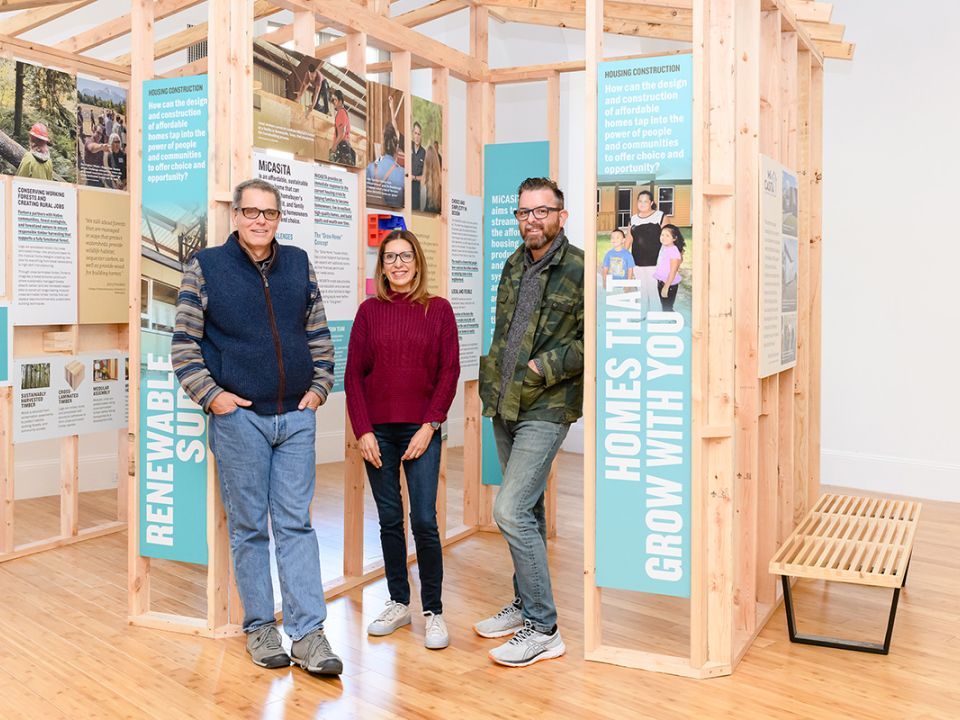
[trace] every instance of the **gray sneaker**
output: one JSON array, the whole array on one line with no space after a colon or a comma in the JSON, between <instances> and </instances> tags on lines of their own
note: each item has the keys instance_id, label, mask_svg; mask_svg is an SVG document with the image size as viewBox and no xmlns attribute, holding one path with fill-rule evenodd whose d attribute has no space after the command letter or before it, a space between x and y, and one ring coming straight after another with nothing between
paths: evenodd
<instances>
[{"instance_id":1,"label":"gray sneaker","mask_svg":"<svg viewBox=\"0 0 960 720\"><path fill-rule=\"evenodd\" d=\"M385 608L377 618L369 624L367 631L370 636L385 636L390 634L399 628L410 624L411 620L410 611L408 606L403 604L388 600Z\"/></svg>"},{"instance_id":2,"label":"gray sneaker","mask_svg":"<svg viewBox=\"0 0 960 720\"><path fill-rule=\"evenodd\" d=\"M290 657L282 648L280 633L274 624L262 626L247 634L246 643L246 649L255 664L261 667L273 669L288 667L290 663Z\"/></svg>"},{"instance_id":3,"label":"gray sneaker","mask_svg":"<svg viewBox=\"0 0 960 720\"><path fill-rule=\"evenodd\" d=\"M523 626L508 642L489 651L489 657L499 664L512 667L525 667L541 660L561 657L565 652L565 647L558 630L549 635L536 631L528 619Z\"/></svg>"},{"instance_id":4,"label":"gray sneaker","mask_svg":"<svg viewBox=\"0 0 960 720\"><path fill-rule=\"evenodd\" d=\"M475 632L482 637L489 638L497 638L512 634L524 626L523 619L521 613L521 602L519 598L515 598L513 602L506 606L493 616L477 622L473 627Z\"/></svg>"},{"instance_id":5,"label":"gray sneaker","mask_svg":"<svg viewBox=\"0 0 960 720\"><path fill-rule=\"evenodd\" d=\"M426 619L425 630L425 647L428 649L443 649L449 646L449 636L447 628L443 619L442 614L437 614L427 611L423 613Z\"/></svg>"},{"instance_id":6,"label":"gray sneaker","mask_svg":"<svg viewBox=\"0 0 960 720\"><path fill-rule=\"evenodd\" d=\"M340 675L343 670L342 660L333 652L322 628L318 628L301 639L293 642L291 650L291 657L294 662L309 672L321 675Z\"/></svg>"}]
</instances>

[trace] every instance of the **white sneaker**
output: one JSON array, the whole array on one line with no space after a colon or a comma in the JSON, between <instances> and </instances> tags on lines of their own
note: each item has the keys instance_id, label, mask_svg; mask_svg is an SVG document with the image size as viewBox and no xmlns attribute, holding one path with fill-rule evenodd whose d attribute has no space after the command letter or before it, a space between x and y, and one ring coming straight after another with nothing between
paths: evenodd
<instances>
[{"instance_id":1,"label":"white sneaker","mask_svg":"<svg viewBox=\"0 0 960 720\"><path fill-rule=\"evenodd\" d=\"M525 667L541 660L561 657L565 652L565 647L558 630L549 635L536 631L528 619L523 626L508 642L489 651L489 657L499 664L512 667Z\"/></svg>"},{"instance_id":2,"label":"white sneaker","mask_svg":"<svg viewBox=\"0 0 960 720\"><path fill-rule=\"evenodd\" d=\"M477 622L473 627L474 631L483 638L496 638L511 635L524 625L520 609L521 605L519 597L510 604L504 607L496 615Z\"/></svg>"},{"instance_id":3,"label":"white sneaker","mask_svg":"<svg viewBox=\"0 0 960 720\"><path fill-rule=\"evenodd\" d=\"M423 613L426 619L425 632L425 647L428 649L442 649L448 647L449 643L449 635L442 614L435 614L429 611Z\"/></svg>"},{"instance_id":4,"label":"white sneaker","mask_svg":"<svg viewBox=\"0 0 960 720\"><path fill-rule=\"evenodd\" d=\"M399 628L411 624L410 608L406 605L389 600L386 604L386 608L381 613L374 621L369 624L367 631L370 636L384 636L392 633Z\"/></svg>"}]
</instances>

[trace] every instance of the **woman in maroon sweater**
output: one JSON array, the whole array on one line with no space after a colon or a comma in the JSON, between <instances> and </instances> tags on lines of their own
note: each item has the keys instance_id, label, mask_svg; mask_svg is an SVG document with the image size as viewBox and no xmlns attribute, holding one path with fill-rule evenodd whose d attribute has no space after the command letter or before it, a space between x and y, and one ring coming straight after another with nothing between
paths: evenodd
<instances>
[{"instance_id":1,"label":"woman in maroon sweater","mask_svg":"<svg viewBox=\"0 0 960 720\"><path fill-rule=\"evenodd\" d=\"M366 466L379 517L381 543L390 598L385 609L368 627L369 635L387 635L411 622L406 543L400 485L400 464L404 468L409 497L412 529L417 551L423 613L426 618L425 647L438 650L449 645L449 636L441 613L442 553L436 515L436 502L441 450L440 429L454 397L459 377L459 344L455 316L448 300L427 293L427 269L417 236L403 229L392 232L380 246L376 266L377 295L361 304L350 335L345 378L347 408Z\"/></svg>"}]
</instances>

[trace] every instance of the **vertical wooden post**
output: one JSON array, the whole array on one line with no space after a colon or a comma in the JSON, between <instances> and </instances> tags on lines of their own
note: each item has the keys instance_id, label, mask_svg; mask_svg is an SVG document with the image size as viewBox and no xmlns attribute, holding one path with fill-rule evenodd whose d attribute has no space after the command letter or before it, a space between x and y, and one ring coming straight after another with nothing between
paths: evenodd
<instances>
[{"instance_id":1,"label":"vertical wooden post","mask_svg":"<svg viewBox=\"0 0 960 720\"><path fill-rule=\"evenodd\" d=\"M117 521L126 522L129 516L129 479L132 447L129 441L129 428L121 428L117 433ZM118 326L118 347L130 350L130 339L133 334L139 334L139 323L132 327L128 324ZM131 229L129 247L139 249L139 239L135 230ZM131 354L130 359L130 371L134 373L139 365L133 364L133 358Z\"/></svg>"},{"instance_id":2,"label":"vertical wooden post","mask_svg":"<svg viewBox=\"0 0 960 720\"><path fill-rule=\"evenodd\" d=\"M439 287L441 296L449 297L450 258L448 225L449 219L449 180L448 165L450 161L449 146L449 70L445 68L434 68L432 72L432 85L431 100L442 107L441 118L441 180L440 247L439 266L441 274ZM437 497L437 519L441 540L445 540L447 533L447 441L443 439ZM409 133L412 137L412 126Z\"/></svg>"},{"instance_id":3,"label":"vertical wooden post","mask_svg":"<svg viewBox=\"0 0 960 720\"><path fill-rule=\"evenodd\" d=\"M780 373L778 406L779 418L778 441L780 517L779 538L781 542L791 533L798 520L794 503L794 369L790 368ZM796 103L797 61L797 33L781 33L779 57L773 58L780 70L780 94L774 99L780 106L780 143L778 160L792 170L797 170L797 110Z\"/></svg>"},{"instance_id":4,"label":"vertical wooden post","mask_svg":"<svg viewBox=\"0 0 960 720\"><path fill-rule=\"evenodd\" d=\"M463 487L463 522L468 528L480 525L482 492L481 477L482 456L481 447L482 428L481 406L478 390L478 380L464 382L464 456ZM484 83L470 81L467 85L466 176L466 190L469 195L483 196L483 147L487 133L486 126L492 122L492 109L484 106ZM487 60L488 44L487 26L488 22L488 8L478 5L470 5L470 52L473 57L483 61Z\"/></svg>"},{"instance_id":5,"label":"vertical wooden post","mask_svg":"<svg viewBox=\"0 0 960 720\"><path fill-rule=\"evenodd\" d=\"M822 200L823 138L823 66L814 61L811 71L810 94L810 168L812 184L810 196L809 301L810 312L809 351L809 372L810 376L808 410L809 442L808 479L808 506L812 507L820 494L821 366L821 296Z\"/></svg>"},{"instance_id":6,"label":"vertical wooden post","mask_svg":"<svg viewBox=\"0 0 960 720\"><path fill-rule=\"evenodd\" d=\"M14 525L15 494L14 479L14 446L12 442L13 434L13 387L0 388L0 555L12 552L15 546ZM10 186L5 183L4 191Z\"/></svg>"},{"instance_id":7,"label":"vertical wooden post","mask_svg":"<svg viewBox=\"0 0 960 720\"><path fill-rule=\"evenodd\" d=\"M779 544L778 453L779 403L779 384L777 374L760 380L761 400L758 427L759 472L758 483L758 505L759 511L757 533L758 557L771 558ZM779 154L780 137L779 122L779 74L775 71L780 57L780 16L778 11L761 12L760 29L760 124L759 151L775 159ZM758 590L762 600L775 603L778 587L770 576L765 563L758 566Z\"/></svg>"},{"instance_id":8,"label":"vertical wooden post","mask_svg":"<svg viewBox=\"0 0 960 720\"><path fill-rule=\"evenodd\" d=\"M139 430L140 360L141 244L141 215L143 164L142 126L143 82L153 77L154 17L154 0L134 0L131 4L131 45L140 50L131 55L131 77L127 108L128 124L128 185L130 197L130 231L131 235L129 265L130 301L128 313L130 362L129 437L133 440L131 447L138 448ZM138 459L135 455L130 466L134 473L129 477L128 506L128 612L131 618L145 614L150 609L150 560L140 555L140 516L139 512L140 478Z\"/></svg>"},{"instance_id":9,"label":"vertical wooden post","mask_svg":"<svg viewBox=\"0 0 960 720\"><path fill-rule=\"evenodd\" d=\"M345 419L345 461L344 478L343 577L357 577L363 575L364 543L364 503L365 467L348 414ZM365 175L362 168L358 172L358 235L357 239L358 253L358 303L365 299L366 208L365 199ZM366 34L362 33L347 34L347 68L362 77L366 75Z\"/></svg>"},{"instance_id":10,"label":"vertical wooden post","mask_svg":"<svg viewBox=\"0 0 960 720\"><path fill-rule=\"evenodd\" d=\"M737 169L735 191L737 200L736 365L736 396L735 419L736 447L736 508L738 532L735 537L737 563L737 582L734 604L736 629L751 632L755 629L758 574L767 575L768 558L763 557L757 542L759 463L758 441L760 402L760 383L758 377L758 321L759 225L758 221L760 76L760 0L737 0L735 12L736 34L736 157ZM772 603L773 598L765 597L762 602Z\"/></svg>"},{"instance_id":11,"label":"vertical wooden post","mask_svg":"<svg viewBox=\"0 0 960 720\"><path fill-rule=\"evenodd\" d=\"M79 525L79 458L78 454L79 436L73 435L60 439L60 535L65 538L78 535Z\"/></svg>"},{"instance_id":12,"label":"vertical wooden post","mask_svg":"<svg viewBox=\"0 0 960 720\"><path fill-rule=\"evenodd\" d=\"M293 12L293 45L295 51L311 56L314 54L316 45L316 22L312 12L307 10L302 10Z\"/></svg>"},{"instance_id":13,"label":"vertical wooden post","mask_svg":"<svg viewBox=\"0 0 960 720\"><path fill-rule=\"evenodd\" d=\"M810 157L810 91L812 55L807 49L799 49L797 61L798 161L797 165L799 214L798 220L797 337L797 362L795 370L794 405L795 418L794 431L794 512L798 522L805 516L810 506L808 502L809 470L809 396L810 374L809 346L810 324L809 260L810 236L810 197L812 185Z\"/></svg>"},{"instance_id":14,"label":"vertical wooden post","mask_svg":"<svg viewBox=\"0 0 960 720\"><path fill-rule=\"evenodd\" d=\"M597 255L597 229L596 204L598 160L597 156L598 108L598 65L603 59L604 0L587 0L585 26L584 135L584 238L585 261L584 316L585 321L584 346L584 391L583 408L584 442L583 476L584 518L584 652L589 655L600 647L602 640L602 593L596 582L596 366L597 346L595 329L597 325L596 279Z\"/></svg>"},{"instance_id":15,"label":"vertical wooden post","mask_svg":"<svg viewBox=\"0 0 960 720\"><path fill-rule=\"evenodd\" d=\"M208 207L208 244L221 244L230 232L230 207L232 187L250 175L250 149L252 142L252 115L250 105L252 94L252 42L253 10L251 5L220 0L211 0L208 6L208 70L209 114ZM213 632L239 617L238 597L231 590L231 569L229 541L226 516L219 490L214 462L208 462L207 520L208 526L207 628Z\"/></svg>"},{"instance_id":16,"label":"vertical wooden post","mask_svg":"<svg viewBox=\"0 0 960 720\"><path fill-rule=\"evenodd\" d=\"M550 158L550 177L555 181L559 182L560 136L560 75L559 71L554 71L547 77L547 104L546 108L547 122L547 137L550 144L549 154ZM556 458L552 463L547 482L545 496L545 509L547 533L547 538L555 538L557 534L558 490L557 469L558 462ZM588 235L584 244L590 244L590 239Z\"/></svg>"},{"instance_id":17,"label":"vertical wooden post","mask_svg":"<svg viewBox=\"0 0 960 720\"><path fill-rule=\"evenodd\" d=\"M694 517L692 535L695 561L691 589L691 665L713 662L729 665L732 661L734 565L733 561L734 451L735 281L735 239L736 205L733 195L705 194L707 186L736 187L735 125L735 33L733 0L695 0L693 31L694 93L694 218L698 218L694 230L694 401L693 492ZM704 438L702 432L705 426L731 428L730 436Z\"/></svg>"}]
</instances>

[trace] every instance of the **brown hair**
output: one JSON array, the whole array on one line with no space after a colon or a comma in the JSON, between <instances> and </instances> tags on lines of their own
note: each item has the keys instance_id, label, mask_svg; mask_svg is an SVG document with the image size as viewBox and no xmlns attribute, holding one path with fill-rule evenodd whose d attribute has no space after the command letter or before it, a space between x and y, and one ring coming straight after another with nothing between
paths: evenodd
<instances>
[{"instance_id":1,"label":"brown hair","mask_svg":"<svg viewBox=\"0 0 960 720\"><path fill-rule=\"evenodd\" d=\"M423 190L424 196L423 205L424 211L435 212L440 212L441 198L441 167L439 155L432 145L426 149L423 173Z\"/></svg>"},{"instance_id":2,"label":"brown hair","mask_svg":"<svg viewBox=\"0 0 960 720\"><path fill-rule=\"evenodd\" d=\"M391 232L382 242L378 250L375 272L376 284L376 297L381 300L391 302L391 289L385 271L383 256L388 243L395 240L406 240L413 249L415 266L416 270L411 289L407 295L408 301L423 304L426 310L431 298L427 290L427 270L424 254L416 235L410 231L397 229Z\"/></svg>"},{"instance_id":3,"label":"brown hair","mask_svg":"<svg viewBox=\"0 0 960 720\"><path fill-rule=\"evenodd\" d=\"M526 178L519 186L517 193L519 203L519 197L523 192L542 189L548 189L553 192L562 210L564 207L564 195L556 183L549 178L539 177Z\"/></svg>"}]
</instances>

